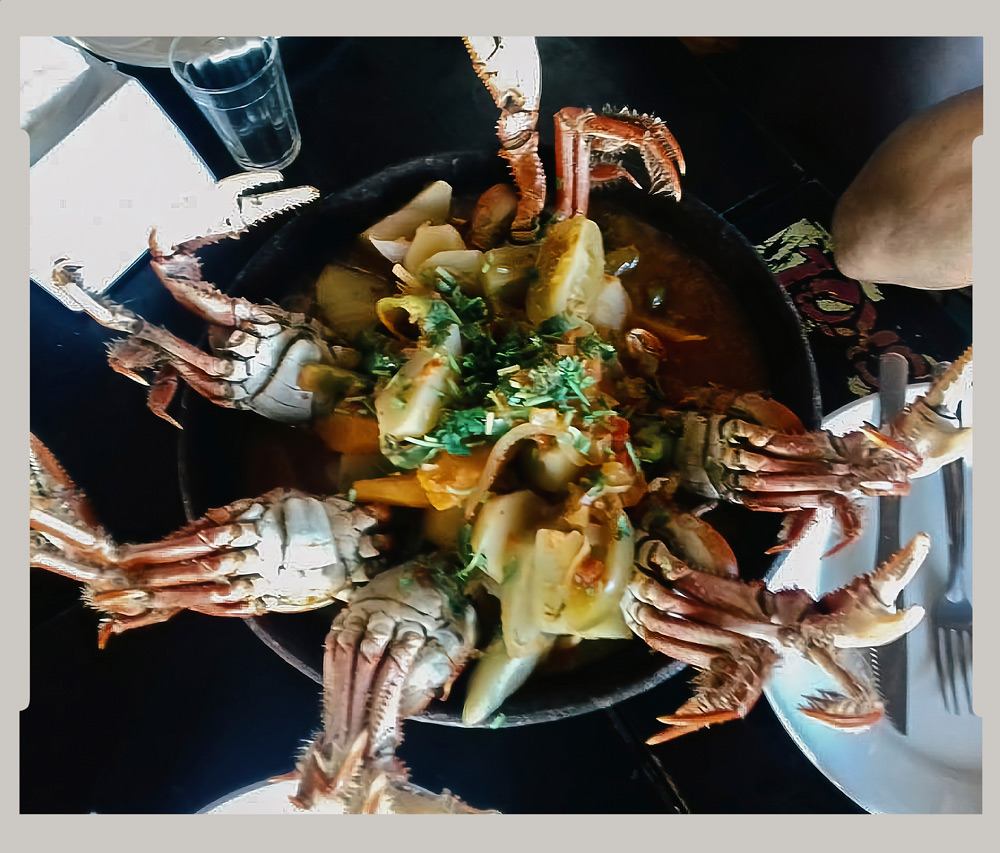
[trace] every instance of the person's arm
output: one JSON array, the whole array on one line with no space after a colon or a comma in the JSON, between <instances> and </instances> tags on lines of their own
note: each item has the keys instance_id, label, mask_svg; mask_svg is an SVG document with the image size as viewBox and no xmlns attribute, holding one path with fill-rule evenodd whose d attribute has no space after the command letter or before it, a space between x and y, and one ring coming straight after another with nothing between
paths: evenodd
<instances>
[{"instance_id":1,"label":"person's arm","mask_svg":"<svg viewBox=\"0 0 1000 853\"><path fill-rule=\"evenodd\" d=\"M857 280L890 283L925 289L952 289L972 284L972 141L982 133L983 91L981 86L952 97L907 120L880 145L838 202L832 226L835 261L841 272Z\"/></svg>"}]
</instances>

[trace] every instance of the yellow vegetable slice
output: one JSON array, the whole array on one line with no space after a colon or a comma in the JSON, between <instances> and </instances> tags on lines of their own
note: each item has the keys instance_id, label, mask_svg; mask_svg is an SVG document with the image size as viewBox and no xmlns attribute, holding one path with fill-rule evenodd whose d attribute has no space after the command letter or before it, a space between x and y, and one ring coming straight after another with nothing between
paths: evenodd
<instances>
[{"instance_id":1,"label":"yellow vegetable slice","mask_svg":"<svg viewBox=\"0 0 1000 853\"><path fill-rule=\"evenodd\" d=\"M537 325L556 315L584 320L588 318L605 281L603 240L597 223L583 217L575 217L555 224L550 228L542 242L537 259L538 278L529 285L526 300L526 310L529 321Z\"/></svg>"},{"instance_id":2,"label":"yellow vegetable slice","mask_svg":"<svg viewBox=\"0 0 1000 853\"><path fill-rule=\"evenodd\" d=\"M474 449L468 456L458 456L447 453L439 453L432 461L421 466L417 473L418 479L427 494L431 504L435 509L444 510L462 506L477 484L490 453L490 448L485 446Z\"/></svg>"},{"instance_id":3,"label":"yellow vegetable slice","mask_svg":"<svg viewBox=\"0 0 1000 853\"><path fill-rule=\"evenodd\" d=\"M425 538L443 551L452 552L458 550L460 532L466 523L463 512L460 507L443 510L436 509L432 507L425 510L423 517L422 530Z\"/></svg>"},{"instance_id":4,"label":"yellow vegetable slice","mask_svg":"<svg viewBox=\"0 0 1000 853\"><path fill-rule=\"evenodd\" d=\"M443 269L454 279L466 296L483 296L483 287L479 276L484 263L482 251L471 249L441 250L423 261L416 273L417 278L429 285L433 285L439 269Z\"/></svg>"},{"instance_id":5,"label":"yellow vegetable slice","mask_svg":"<svg viewBox=\"0 0 1000 853\"><path fill-rule=\"evenodd\" d=\"M442 410L451 399L456 373L453 360L462 350L458 326L452 326L443 344L439 347L418 349L375 397L375 407L381 440L389 437L397 439L423 436L435 426Z\"/></svg>"},{"instance_id":6,"label":"yellow vegetable slice","mask_svg":"<svg viewBox=\"0 0 1000 853\"><path fill-rule=\"evenodd\" d=\"M365 411L355 411L343 412L335 410L331 415L315 419L314 428L330 449L342 454L355 455L373 454L379 452L379 432L377 420Z\"/></svg>"},{"instance_id":7,"label":"yellow vegetable slice","mask_svg":"<svg viewBox=\"0 0 1000 853\"><path fill-rule=\"evenodd\" d=\"M516 552L518 545L525 541L533 541L535 528L540 520L546 517L552 510L547 502L528 489L504 495L492 496L482 508L475 522L471 539L471 546L474 554L485 561L484 572L498 583L503 583L505 579L505 568L517 557Z\"/></svg>"},{"instance_id":8,"label":"yellow vegetable slice","mask_svg":"<svg viewBox=\"0 0 1000 853\"><path fill-rule=\"evenodd\" d=\"M619 615L619 604L634 567L635 533L624 512L620 511L616 518L617 524L605 526L602 532L604 551L600 576L592 579L587 570L591 566L584 566L578 576L571 578L569 595L560 626L564 633L583 636L592 631L600 624ZM620 625L624 628L623 618Z\"/></svg>"},{"instance_id":9,"label":"yellow vegetable slice","mask_svg":"<svg viewBox=\"0 0 1000 853\"><path fill-rule=\"evenodd\" d=\"M316 297L325 325L348 340L375 325L376 320L375 303L379 296L385 295L387 289L383 280L364 272L335 264L331 264L324 268L316 284Z\"/></svg>"},{"instance_id":10,"label":"yellow vegetable slice","mask_svg":"<svg viewBox=\"0 0 1000 853\"><path fill-rule=\"evenodd\" d=\"M523 306L529 284L535 275L535 265L539 249L537 243L523 245L499 247L486 252L483 256L480 271L481 289L484 295L495 308L505 304L519 307Z\"/></svg>"},{"instance_id":11,"label":"yellow vegetable slice","mask_svg":"<svg viewBox=\"0 0 1000 853\"><path fill-rule=\"evenodd\" d=\"M437 253L465 250L465 245L458 231L452 225L423 225L419 226L402 262L403 267L412 274L416 275L422 264Z\"/></svg>"}]
</instances>

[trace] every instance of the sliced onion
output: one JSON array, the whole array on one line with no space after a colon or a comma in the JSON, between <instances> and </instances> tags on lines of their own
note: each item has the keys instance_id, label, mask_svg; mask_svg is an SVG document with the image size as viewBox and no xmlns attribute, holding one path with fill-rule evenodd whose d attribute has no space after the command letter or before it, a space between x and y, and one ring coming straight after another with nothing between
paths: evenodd
<instances>
[{"instance_id":1,"label":"sliced onion","mask_svg":"<svg viewBox=\"0 0 1000 853\"><path fill-rule=\"evenodd\" d=\"M381 240L374 238L370 238L370 242L377 251L394 264L401 264L407 253L411 245L412 240L400 238L395 240Z\"/></svg>"},{"instance_id":2,"label":"sliced onion","mask_svg":"<svg viewBox=\"0 0 1000 853\"><path fill-rule=\"evenodd\" d=\"M605 276L605 282L596 299L590 318L591 322L599 328L621 331L631 310L631 302L620 280L613 276Z\"/></svg>"},{"instance_id":3,"label":"sliced onion","mask_svg":"<svg viewBox=\"0 0 1000 853\"><path fill-rule=\"evenodd\" d=\"M395 264L402 261L419 226L425 223L436 225L444 224L449 216L452 194L452 187L444 181L438 181L429 185L400 210L377 223L363 233L362 237L369 240L376 249Z\"/></svg>"},{"instance_id":4,"label":"sliced onion","mask_svg":"<svg viewBox=\"0 0 1000 853\"><path fill-rule=\"evenodd\" d=\"M466 503L466 516L471 519L482 500L487 496L490 487L496 478L504 461L517 443L523 440L543 436L557 437L566 428L557 426L529 423L523 423L511 429L495 443L478 484Z\"/></svg>"},{"instance_id":5,"label":"sliced onion","mask_svg":"<svg viewBox=\"0 0 1000 853\"><path fill-rule=\"evenodd\" d=\"M447 224L437 225L424 225L418 227L411 244L402 262L403 267L415 276L422 264L434 255L443 252L463 251L466 247L459 233L453 226Z\"/></svg>"}]
</instances>

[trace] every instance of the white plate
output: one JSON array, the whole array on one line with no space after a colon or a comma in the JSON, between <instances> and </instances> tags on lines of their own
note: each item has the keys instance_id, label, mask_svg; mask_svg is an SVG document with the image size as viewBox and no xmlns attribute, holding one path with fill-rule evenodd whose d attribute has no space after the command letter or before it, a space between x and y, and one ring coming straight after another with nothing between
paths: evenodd
<instances>
[{"instance_id":1,"label":"white plate","mask_svg":"<svg viewBox=\"0 0 1000 853\"><path fill-rule=\"evenodd\" d=\"M290 803L289 798L297 792L298 785L296 781L285 780L276 782L265 780L240 789L224 796L199 810L197 814L307 814Z\"/></svg>"},{"instance_id":2,"label":"white plate","mask_svg":"<svg viewBox=\"0 0 1000 853\"><path fill-rule=\"evenodd\" d=\"M805 694L834 686L819 668L789 654L764 690L779 719L802 751L836 786L867 811L881 813L980 813L982 809L982 721L977 715L952 715L944 708L939 689L929 611L946 585L948 545L941 474L934 474L913 482L910 494L901 500L900 537L904 544L920 530L931 535L931 551L906 592L906 604L920 603L929 613L908 637L908 735L901 735L887 719L864 733L838 732L803 715L797 709ZM820 523L784 557L767 582L770 589L797 586L815 595L827 593L874 567L877 538L877 498L860 501L864 531L857 541L829 559L822 557L840 534L828 510L821 513ZM878 422L877 396L868 396L837 411L824 420L824 428L841 435L867 422ZM972 450L965 457L966 507L966 558L971 565ZM964 425L972 424L972 392L964 398L962 410ZM927 390L925 384L908 387L908 402ZM967 573L968 593L972 596L972 577Z\"/></svg>"},{"instance_id":3,"label":"white plate","mask_svg":"<svg viewBox=\"0 0 1000 853\"><path fill-rule=\"evenodd\" d=\"M75 42L99 56L117 62L147 67L169 68L169 49L174 37L69 37Z\"/></svg>"}]
</instances>

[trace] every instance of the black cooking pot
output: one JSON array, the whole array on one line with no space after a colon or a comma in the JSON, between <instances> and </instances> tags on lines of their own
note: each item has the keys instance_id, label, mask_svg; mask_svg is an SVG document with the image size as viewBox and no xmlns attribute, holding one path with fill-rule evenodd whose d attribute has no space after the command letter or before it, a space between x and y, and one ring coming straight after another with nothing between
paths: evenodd
<instances>
[{"instance_id":1,"label":"black cooking pot","mask_svg":"<svg viewBox=\"0 0 1000 853\"><path fill-rule=\"evenodd\" d=\"M428 156L395 166L302 210L253 256L228 290L256 302L277 301L313 286L324 266L363 230L406 203L431 181L446 180L458 195L474 194L510 177L505 163L491 151ZM708 265L724 283L758 337L771 393L796 413L810 429L820 425L819 393L814 363L793 304L743 236L721 216L687 193L680 202L628 189L610 197L640 219L662 231ZM186 390L181 404L180 479L187 512L193 520L210 508L279 487L296 487L319 495L330 491L329 478L321 461L331 453L310 430L273 423L255 415L223 409ZM592 711L635 696L681 671L685 667L635 641L612 641L596 659L565 671L547 672L532 678L501 707L503 726L543 722ZM268 615L247 620L249 627L267 646L314 681L321 682L323 642L336 607L295 615ZM762 577L770 562L763 552L773 543L780 519L771 513L751 513L737 506L720 506L709 515L710 521L728 537L746 577ZM461 678L447 701L434 703L417 719L460 726L465 689Z\"/></svg>"}]
</instances>

